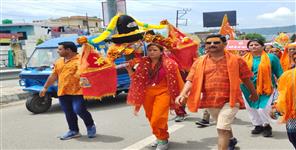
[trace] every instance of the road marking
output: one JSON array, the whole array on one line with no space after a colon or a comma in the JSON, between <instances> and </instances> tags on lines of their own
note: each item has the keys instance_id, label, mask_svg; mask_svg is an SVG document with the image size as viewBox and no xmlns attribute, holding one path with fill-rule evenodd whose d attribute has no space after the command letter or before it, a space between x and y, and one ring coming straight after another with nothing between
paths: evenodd
<instances>
[{"instance_id":1,"label":"road marking","mask_svg":"<svg viewBox=\"0 0 296 150\"><path fill-rule=\"evenodd\" d=\"M155 136L153 135L150 136L138 142L123 149L124 150L137 150L141 149L155 141ZM170 134L183 127L185 126L181 124L176 124L171 126L170 126L168 130L168 131Z\"/></svg>"}]
</instances>

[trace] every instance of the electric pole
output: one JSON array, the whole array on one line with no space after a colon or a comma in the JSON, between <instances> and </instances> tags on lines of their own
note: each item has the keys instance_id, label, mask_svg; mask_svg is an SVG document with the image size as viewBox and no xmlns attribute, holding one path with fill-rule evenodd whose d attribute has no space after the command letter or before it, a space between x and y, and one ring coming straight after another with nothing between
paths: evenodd
<instances>
[{"instance_id":1,"label":"electric pole","mask_svg":"<svg viewBox=\"0 0 296 150\"><path fill-rule=\"evenodd\" d=\"M87 31L87 35L90 35L89 28L89 22L87 12L86 14L86 23Z\"/></svg>"},{"instance_id":2,"label":"electric pole","mask_svg":"<svg viewBox=\"0 0 296 150\"><path fill-rule=\"evenodd\" d=\"M176 15L176 27L178 28L179 25L182 25L187 26L187 23L188 19L187 18L183 18L184 16L185 15L192 10L188 8L185 9L185 8L181 10L177 10ZM185 21L185 24L180 24L179 21Z\"/></svg>"}]
</instances>

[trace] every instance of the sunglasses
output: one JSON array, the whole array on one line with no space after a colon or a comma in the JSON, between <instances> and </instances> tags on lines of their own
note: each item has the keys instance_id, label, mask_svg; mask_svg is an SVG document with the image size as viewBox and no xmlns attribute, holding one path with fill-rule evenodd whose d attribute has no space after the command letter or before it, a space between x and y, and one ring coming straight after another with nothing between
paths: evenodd
<instances>
[{"instance_id":1,"label":"sunglasses","mask_svg":"<svg viewBox=\"0 0 296 150\"><path fill-rule=\"evenodd\" d=\"M212 42L205 42L206 45L213 45L211 44L217 45L222 43L219 41L214 41Z\"/></svg>"}]
</instances>

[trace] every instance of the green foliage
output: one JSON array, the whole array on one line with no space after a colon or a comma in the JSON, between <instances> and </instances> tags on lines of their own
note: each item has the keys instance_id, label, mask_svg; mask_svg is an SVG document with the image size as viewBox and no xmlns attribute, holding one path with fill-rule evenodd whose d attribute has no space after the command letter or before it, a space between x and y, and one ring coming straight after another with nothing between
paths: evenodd
<instances>
[{"instance_id":1,"label":"green foliage","mask_svg":"<svg viewBox=\"0 0 296 150\"><path fill-rule=\"evenodd\" d=\"M2 24L12 24L14 22L12 20L8 19L4 19L3 21L2 19Z\"/></svg>"},{"instance_id":2,"label":"green foliage","mask_svg":"<svg viewBox=\"0 0 296 150\"><path fill-rule=\"evenodd\" d=\"M296 34L293 34L290 38L291 42L296 42Z\"/></svg>"},{"instance_id":3,"label":"green foliage","mask_svg":"<svg viewBox=\"0 0 296 150\"><path fill-rule=\"evenodd\" d=\"M44 42L43 40L39 38L36 43L36 45L38 45Z\"/></svg>"},{"instance_id":4,"label":"green foliage","mask_svg":"<svg viewBox=\"0 0 296 150\"><path fill-rule=\"evenodd\" d=\"M244 34L239 36L238 39L243 40L249 40L256 39L261 40L265 43L266 42L266 38L260 34L256 33L247 33L249 34Z\"/></svg>"}]
</instances>

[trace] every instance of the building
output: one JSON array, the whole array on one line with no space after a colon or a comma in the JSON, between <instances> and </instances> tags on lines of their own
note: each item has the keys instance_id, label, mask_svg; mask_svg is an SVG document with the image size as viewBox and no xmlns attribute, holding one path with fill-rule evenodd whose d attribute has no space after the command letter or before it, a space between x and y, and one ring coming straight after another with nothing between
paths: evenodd
<instances>
[{"instance_id":1,"label":"building","mask_svg":"<svg viewBox=\"0 0 296 150\"><path fill-rule=\"evenodd\" d=\"M8 52L11 48L12 49L11 45L17 43L19 44L21 49L28 58L32 53L36 45L37 40L40 39L45 40L47 39L51 36L47 34L47 30L38 25L35 25L31 23L13 23L11 24L0 24L0 67L6 67L8 63Z\"/></svg>"},{"instance_id":2,"label":"building","mask_svg":"<svg viewBox=\"0 0 296 150\"><path fill-rule=\"evenodd\" d=\"M96 17L76 16L72 16L68 17L62 17L57 19L39 20L34 20L33 23L36 24L43 26L44 28L48 28L51 32L59 32L74 33L83 34L83 33L80 32L84 32L84 34L88 31L89 31L89 34L94 34L99 32L101 27L102 27L102 19Z\"/></svg>"}]
</instances>

